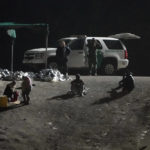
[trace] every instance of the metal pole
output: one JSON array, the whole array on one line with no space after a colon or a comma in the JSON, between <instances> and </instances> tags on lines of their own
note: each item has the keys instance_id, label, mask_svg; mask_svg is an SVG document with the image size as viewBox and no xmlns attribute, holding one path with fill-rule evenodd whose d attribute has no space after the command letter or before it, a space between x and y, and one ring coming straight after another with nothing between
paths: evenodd
<instances>
[{"instance_id":1,"label":"metal pole","mask_svg":"<svg viewBox=\"0 0 150 150\"><path fill-rule=\"evenodd\" d=\"M13 73L13 61L14 49L14 41L15 41L13 37L12 41L11 50L11 73Z\"/></svg>"},{"instance_id":2,"label":"metal pole","mask_svg":"<svg viewBox=\"0 0 150 150\"><path fill-rule=\"evenodd\" d=\"M47 55L48 43L49 30L49 25L47 23L47 27L46 38L46 45L45 58L45 69L47 69Z\"/></svg>"}]
</instances>

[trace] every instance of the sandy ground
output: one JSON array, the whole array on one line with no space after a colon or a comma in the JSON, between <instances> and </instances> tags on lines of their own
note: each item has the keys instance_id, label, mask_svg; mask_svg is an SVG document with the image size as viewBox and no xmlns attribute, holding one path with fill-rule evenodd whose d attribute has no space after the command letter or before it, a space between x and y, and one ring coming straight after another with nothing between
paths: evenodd
<instances>
[{"instance_id":1,"label":"sandy ground","mask_svg":"<svg viewBox=\"0 0 150 150\"><path fill-rule=\"evenodd\" d=\"M136 88L129 94L115 97L110 97L110 93L106 92L112 88L116 87L121 77L119 76L89 76L81 76L89 89L87 95L83 97L68 97L66 94L70 87L70 81L50 83L51 82L40 82L34 81L33 83L37 85L32 89L30 105L17 105L6 110L0 112L0 150L143 150L142 149L150 150L150 143L149 145L150 137L150 77L135 77ZM2 94L5 86L8 82L4 81L0 81L0 94ZM18 81L16 86L20 86L20 82Z\"/></svg>"}]
</instances>

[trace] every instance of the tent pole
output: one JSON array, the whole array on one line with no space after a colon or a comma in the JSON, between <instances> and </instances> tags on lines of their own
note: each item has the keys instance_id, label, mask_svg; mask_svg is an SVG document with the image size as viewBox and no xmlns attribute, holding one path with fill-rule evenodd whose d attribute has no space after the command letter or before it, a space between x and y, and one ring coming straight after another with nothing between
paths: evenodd
<instances>
[{"instance_id":1,"label":"tent pole","mask_svg":"<svg viewBox=\"0 0 150 150\"><path fill-rule=\"evenodd\" d=\"M11 75L13 72L13 63L14 51L14 41L15 41L13 37L12 41L11 50Z\"/></svg>"},{"instance_id":2,"label":"tent pole","mask_svg":"<svg viewBox=\"0 0 150 150\"><path fill-rule=\"evenodd\" d=\"M46 38L46 46L45 59L45 69L47 69L47 55L48 43L49 30L49 25L47 23L47 27Z\"/></svg>"}]
</instances>

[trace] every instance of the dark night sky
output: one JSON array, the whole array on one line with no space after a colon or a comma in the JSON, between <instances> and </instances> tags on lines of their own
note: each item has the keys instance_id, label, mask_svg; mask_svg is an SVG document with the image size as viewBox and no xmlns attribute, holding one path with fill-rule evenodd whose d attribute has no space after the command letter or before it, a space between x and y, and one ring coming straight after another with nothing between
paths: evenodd
<instances>
[{"instance_id":1,"label":"dark night sky","mask_svg":"<svg viewBox=\"0 0 150 150\"><path fill-rule=\"evenodd\" d=\"M0 22L11 21L21 23L48 23L50 27L49 46L52 46L55 41L60 38L74 34L82 34L98 36L106 36L117 33L124 32L129 32L137 34L143 38L140 40L135 40L126 42L129 54L131 60L130 67L134 72L150 72L145 69L145 65L150 64L149 60L150 56L149 47L150 46L149 42L150 20L148 0L143 1L137 0L127 0L123 1L119 0L74 0L76 1L70 0L32 0L6 0L1 2L0 7ZM17 38L15 42L15 63L17 63L17 70L21 65L21 60L23 56L24 51L31 48L44 46L45 43L44 38L44 34L39 30L32 30L22 29L17 31ZM4 31L0 31L1 32L0 39L0 48L1 52L0 59L0 67L4 68L9 66L9 58L8 59L7 66L3 58L10 57L10 39L6 36Z\"/></svg>"}]
</instances>

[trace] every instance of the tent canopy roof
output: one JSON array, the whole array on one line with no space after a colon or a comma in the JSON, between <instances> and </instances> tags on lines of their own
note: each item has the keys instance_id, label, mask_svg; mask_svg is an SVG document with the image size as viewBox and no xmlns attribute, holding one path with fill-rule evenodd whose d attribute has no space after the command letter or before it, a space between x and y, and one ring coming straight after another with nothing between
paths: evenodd
<instances>
[{"instance_id":1,"label":"tent canopy roof","mask_svg":"<svg viewBox=\"0 0 150 150\"><path fill-rule=\"evenodd\" d=\"M48 24L43 23L29 24L25 24L10 22L0 22L0 28L13 29L24 28L28 28L41 27L48 27Z\"/></svg>"}]
</instances>

